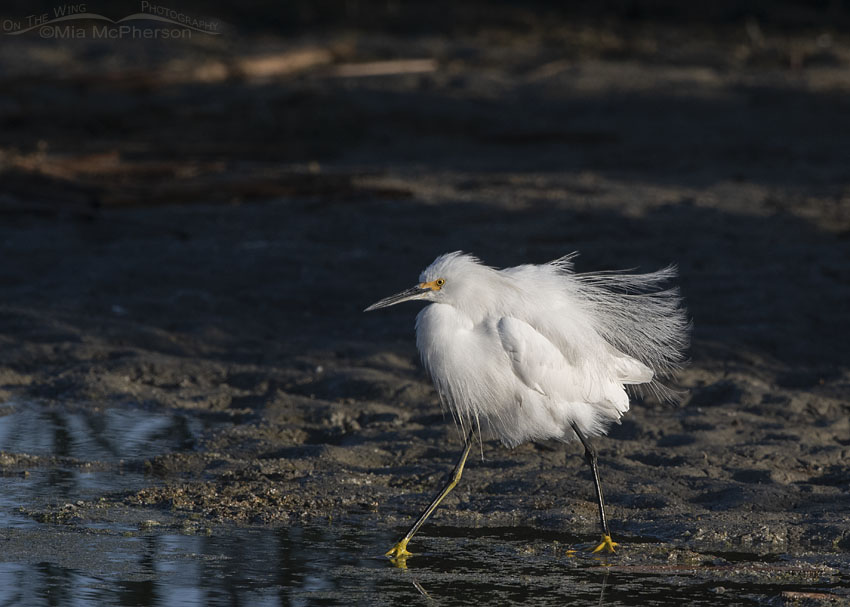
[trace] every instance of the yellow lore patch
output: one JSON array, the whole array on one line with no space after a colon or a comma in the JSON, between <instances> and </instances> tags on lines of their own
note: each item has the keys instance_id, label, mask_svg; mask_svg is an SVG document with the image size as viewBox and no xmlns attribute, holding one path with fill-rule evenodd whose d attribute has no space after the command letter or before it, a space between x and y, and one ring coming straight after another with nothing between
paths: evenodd
<instances>
[{"instance_id":1,"label":"yellow lore patch","mask_svg":"<svg viewBox=\"0 0 850 607\"><path fill-rule=\"evenodd\" d=\"M433 281L420 283L419 287L423 289L427 289L435 291L439 291L445 283L445 279L440 278Z\"/></svg>"}]
</instances>

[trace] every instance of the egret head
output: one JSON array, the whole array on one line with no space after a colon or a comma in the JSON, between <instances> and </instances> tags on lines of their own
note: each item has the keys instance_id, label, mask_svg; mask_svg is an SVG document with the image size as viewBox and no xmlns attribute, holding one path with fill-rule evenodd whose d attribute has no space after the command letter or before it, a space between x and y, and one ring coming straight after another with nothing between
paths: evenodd
<instances>
[{"instance_id":1,"label":"egret head","mask_svg":"<svg viewBox=\"0 0 850 607\"><path fill-rule=\"evenodd\" d=\"M364 310L370 311L394 305L405 301L420 300L437 303L457 304L469 295L469 290L474 287L477 278L483 272L492 272L492 269L485 266L475 257L458 251L440 256L420 274L419 283L415 286L379 301Z\"/></svg>"}]
</instances>

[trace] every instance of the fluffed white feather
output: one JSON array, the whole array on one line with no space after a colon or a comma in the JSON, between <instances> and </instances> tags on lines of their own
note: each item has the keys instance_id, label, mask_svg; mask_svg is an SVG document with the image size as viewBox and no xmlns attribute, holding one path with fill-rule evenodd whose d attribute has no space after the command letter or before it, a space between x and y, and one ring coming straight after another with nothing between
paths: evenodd
<instances>
[{"instance_id":1,"label":"fluffed white feather","mask_svg":"<svg viewBox=\"0 0 850 607\"><path fill-rule=\"evenodd\" d=\"M628 274L612 272L574 274L572 260L575 254L541 265L525 265L499 270L484 265L472 255L456 252L439 256L420 276L421 283L444 279L444 286L421 297L432 302L416 316L417 348L439 394L464 429L474 425L489 431L510 447L529 440L555 439L567 441L574 438L573 422L587 435L602 434L630 408L626 385L645 385L666 399L676 395L657 380L675 372L683 363L690 327L677 290L661 288L677 274L672 266L651 274Z\"/></svg>"}]
</instances>

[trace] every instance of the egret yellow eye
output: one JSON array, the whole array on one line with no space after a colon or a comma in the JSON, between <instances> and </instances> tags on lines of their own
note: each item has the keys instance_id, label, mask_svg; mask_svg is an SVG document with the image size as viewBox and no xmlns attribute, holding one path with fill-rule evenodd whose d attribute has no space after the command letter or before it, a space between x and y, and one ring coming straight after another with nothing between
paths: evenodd
<instances>
[{"instance_id":1,"label":"egret yellow eye","mask_svg":"<svg viewBox=\"0 0 850 607\"><path fill-rule=\"evenodd\" d=\"M436 280L436 284L438 287L442 287L445 283L445 279L441 278Z\"/></svg>"}]
</instances>

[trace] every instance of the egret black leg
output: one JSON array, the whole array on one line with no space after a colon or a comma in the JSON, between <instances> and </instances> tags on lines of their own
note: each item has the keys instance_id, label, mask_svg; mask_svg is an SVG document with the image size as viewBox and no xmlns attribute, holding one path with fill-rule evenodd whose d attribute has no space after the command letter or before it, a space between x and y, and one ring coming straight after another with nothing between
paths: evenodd
<instances>
[{"instance_id":1,"label":"egret black leg","mask_svg":"<svg viewBox=\"0 0 850 607\"><path fill-rule=\"evenodd\" d=\"M581 431L576 424L572 424L572 427L585 449L585 458L591 469L596 493L601 526L603 531L603 535L602 542L595 548L593 552L598 552L604 549L614 552L614 547L618 545L611 540L610 533L604 508L604 500L598 472L598 459L596 451L587 438Z\"/></svg>"},{"instance_id":2,"label":"egret black leg","mask_svg":"<svg viewBox=\"0 0 850 607\"><path fill-rule=\"evenodd\" d=\"M423 512L404 537L391 549L385 555L394 560L399 559L402 563L411 553L405 548L410 540L443 500L457 484L461 478L465 463L469 454L472 444L475 432L473 429L469 434L466 440L464 449L454 469L448 482Z\"/></svg>"}]
</instances>

